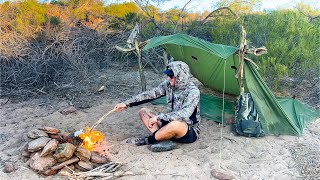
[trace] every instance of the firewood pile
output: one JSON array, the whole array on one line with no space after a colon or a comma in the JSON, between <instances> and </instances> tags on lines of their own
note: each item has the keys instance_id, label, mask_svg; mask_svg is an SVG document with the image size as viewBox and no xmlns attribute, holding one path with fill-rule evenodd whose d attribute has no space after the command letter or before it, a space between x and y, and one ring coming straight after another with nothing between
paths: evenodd
<instances>
[{"instance_id":1,"label":"firewood pile","mask_svg":"<svg viewBox=\"0 0 320 180\"><path fill-rule=\"evenodd\" d=\"M71 133L61 132L59 129L50 127L45 127L32 130L28 132L28 136L31 140L28 144L22 155L27 161L31 169L40 174L48 176L56 174L61 175L67 176L70 178L79 176L79 173L82 177L86 177L85 171L91 173L97 169L101 173L106 173L115 172L121 165L121 163L115 163L111 162L109 158L100 155L100 153L94 151L90 151L81 146L80 147L81 141L80 137L76 137Z\"/></svg>"}]
</instances>

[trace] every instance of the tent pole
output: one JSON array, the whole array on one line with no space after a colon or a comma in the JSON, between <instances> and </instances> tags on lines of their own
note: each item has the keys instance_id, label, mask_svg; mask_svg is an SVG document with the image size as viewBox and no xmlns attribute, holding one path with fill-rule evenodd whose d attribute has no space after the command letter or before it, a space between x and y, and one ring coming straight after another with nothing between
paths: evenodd
<instances>
[{"instance_id":1,"label":"tent pole","mask_svg":"<svg viewBox=\"0 0 320 180\"><path fill-rule=\"evenodd\" d=\"M246 57L244 57L246 50L247 43L246 40L246 32L243 25L241 25L242 31L242 37L240 46L239 51L240 63L238 71L236 75L236 77L239 81L240 90L240 94L241 96L244 92L243 75L244 58Z\"/></svg>"},{"instance_id":2,"label":"tent pole","mask_svg":"<svg viewBox=\"0 0 320 180\"><path fill-rule=\"evenodd\" d=\"M224 119L224 111L225 105L224 107L225 103L225 84L226 74L225 76L226 72L225 74L226 66L226 58L224 61L224 75L223 92L222 113L221 118L222 116L221 122L222 126L221 124L220 133L220 148L219 163L219 168L221 168L222 154L222 149L223 135Z\"/></svg>"}]
</instances>

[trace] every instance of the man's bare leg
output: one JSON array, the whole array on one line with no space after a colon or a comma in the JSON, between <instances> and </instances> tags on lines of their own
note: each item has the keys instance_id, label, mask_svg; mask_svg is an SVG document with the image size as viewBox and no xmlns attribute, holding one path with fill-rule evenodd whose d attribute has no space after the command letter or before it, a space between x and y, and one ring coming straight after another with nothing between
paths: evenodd
<instances>
[{"instance_id":1,"label":"man's bare leg","mask_svg":"<svg viewBox=\"0 0 320 180\"><path fill-rule=\"evenodd\" d=\"M154 125L154 126L150 128L149 125L149 119L155 116L151 111L151 110L147 108L143 108L139 111L139 115L141 119L141 120L145 126L152 134L156 131L155 138L158 141L171 140L169 139L175 138L175 139L183 137L187 132L188 131L188 127L186 123L181 121L172 121L167 124L167 125L160 128L161 127L161 123L158 123Z\"/></svg>"},{"instance_id":2,"label":"man's bare leg","mask_svg":"<svg viewBox=\"0 0 320 180\"><path fill-rule=\"evenodd\" d=\"M149 125L149 119L155 116L151 111L150 109L146 108L142 108L138 113L140 117L141 120L145 126L152 134L159 129L161 125L160 123L158 124L159 123L152 125L154 126L150 128Z\"/></svg>"},{"instance_id":3,"label":"man's bare leg","mask_svg":"<svg viewBox=\"0 0 320 180\"><path fill-rule=\"evenodd\" d=\"M169 140L173 138L175 139L183 137L187 132L188 131L188 127L186 123L185 122L177 121L171 121L166 125L161 128L156 132L155 137L156 140L159 141Z\"/></svg>"}]
</instances>

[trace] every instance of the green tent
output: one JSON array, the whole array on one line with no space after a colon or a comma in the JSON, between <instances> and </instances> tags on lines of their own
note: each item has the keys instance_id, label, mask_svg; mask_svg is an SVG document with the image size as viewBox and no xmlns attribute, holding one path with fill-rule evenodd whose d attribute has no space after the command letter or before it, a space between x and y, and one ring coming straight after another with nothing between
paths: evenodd
<instances>
[{"instance_id":1,"label":"green tent","mask_svg":"<svg viewBox=\"0 0 320 180\"><path fill-rule=\"evenodd\" d=\"M150 40L143 50L146 50L155 47L160 46L176 60L183 61L189 65L191 73L204 85L214 90L223 91L225 84L225 93L236 95L240 93L237 79L235 77L237 69L239 66L239 57L237 54L238 48L230 46L215 44L193 37L183 34L174 34L174 35L155 37ZM276 99L271 91L260 76L255 67L249 62L245 60L244 71L244 75L245 91L251 93L257 109L265 133L271 135L278 135L282 134L291 135L302 135L303 129L307 123L319 117L319 111L315 111L293 99ZM216 121L220 121L220 119L212 119Z\"/></svg>"}]
</instances>

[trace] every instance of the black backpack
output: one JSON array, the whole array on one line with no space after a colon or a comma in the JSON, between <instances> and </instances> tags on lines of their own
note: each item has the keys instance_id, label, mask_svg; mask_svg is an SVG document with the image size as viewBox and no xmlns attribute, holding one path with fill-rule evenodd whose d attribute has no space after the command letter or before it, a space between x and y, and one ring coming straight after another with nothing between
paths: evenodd
<instances>
[{"instance_id":1,"label":"black backpack","mask_svg":"<svg viewBox=\"0 0 320 180\"><path fill-rule=\"evenodd\" d=\"M234 131L239 135L243 136L252 137L260 137L265 136L264 132L261 125L260 121L254 102L250 93L243 93L245 94L239 96L237 99L235 107L235 120L233 126Z\"/></svg>"}]
</instances>

